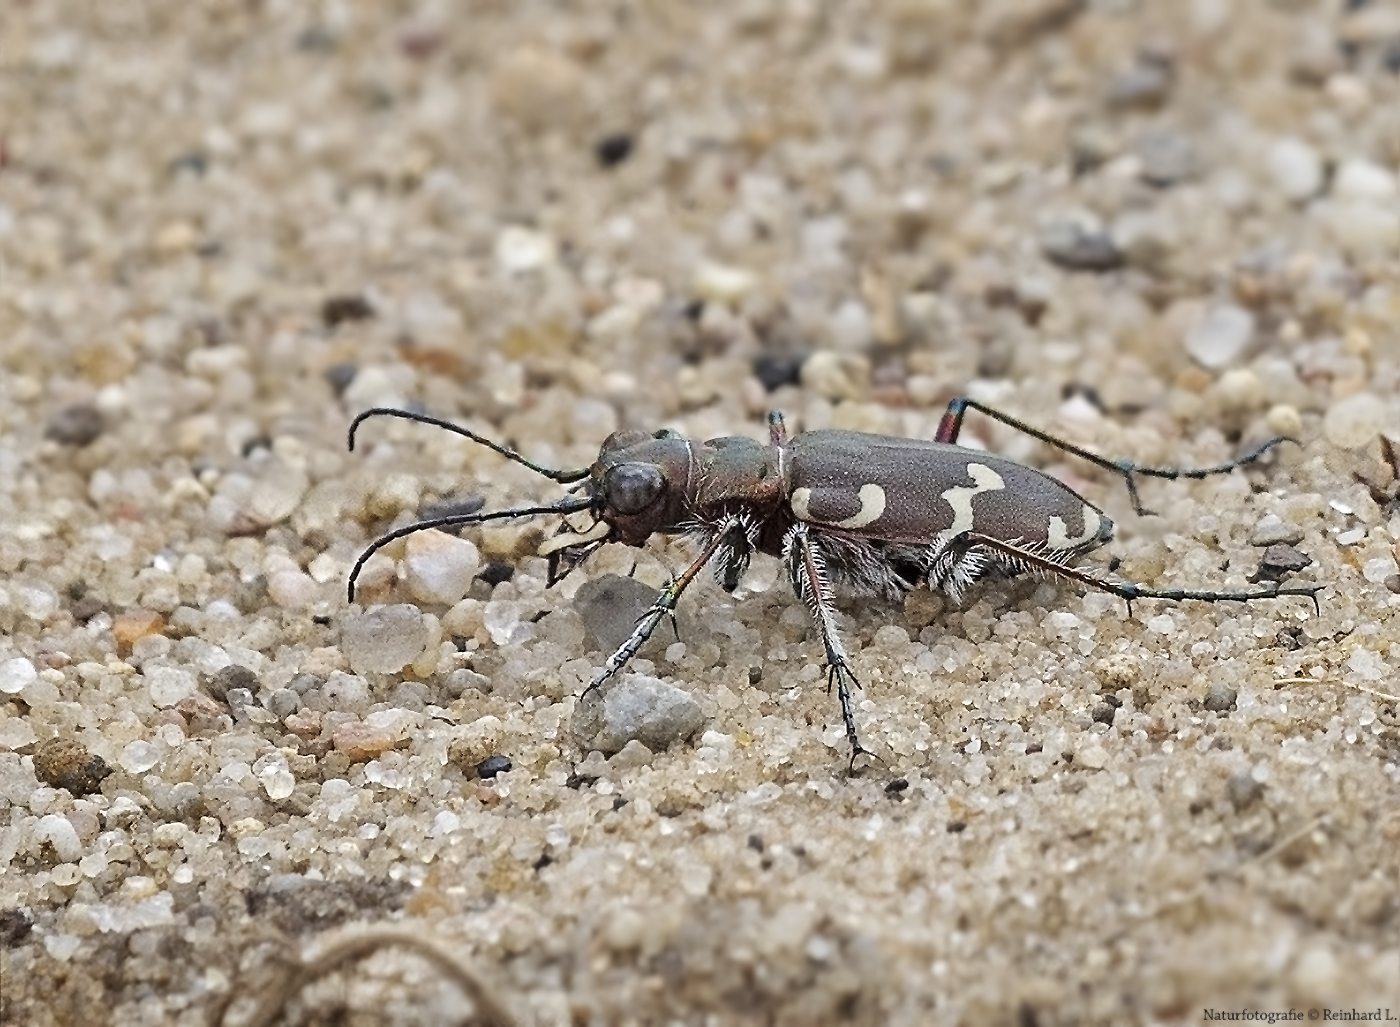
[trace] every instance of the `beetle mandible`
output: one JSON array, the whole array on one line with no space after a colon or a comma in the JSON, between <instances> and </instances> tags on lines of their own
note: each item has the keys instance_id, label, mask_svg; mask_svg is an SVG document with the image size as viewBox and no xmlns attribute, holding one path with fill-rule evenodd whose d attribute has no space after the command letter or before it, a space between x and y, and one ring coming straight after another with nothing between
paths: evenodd
<instances>
[{"instance_id":1,"label":"beetle mandible","mask_svg":"<svg viewBox=\"0 0 1400 1027\"><path fill-rule=\"evenodd\" d=\"M746 437L725 437L699 442L672 431L617 431L608 437L590 468L551 470L463 427L423 414L384 407L360 412L349 428L349 447L364 420L384 415L434 425L466 437L560 484L575 486L556 503L491 512L449 515L416 522L378 537L359 557L349 575L348 596L353 602L356 579L367 560L387 544L417 531L500 519L589 512L594 525L579 533L565 525L539 548L550 561L551 585L609 540L640 547L654 534L689 534L700 550L693 562L668 585L591 680L590 692L624 668L707 564L725 590L735 590L755 551L781 557L794 591L808 609L825 649L829 690L834 684L853 761L869 751L859 742L851 691L858 684L836 625L834 588L895 599L922 583L958 602L966 589L992 567L1058 576L1127 600L1243 601L1299 595L1317 602L1320 584L1235 591L1157 589L1105 577L1074 565L1075 560L1111 540L1115 526L1106 515L1059 480L1011 459L956 445L965 414L972 409L1123 477L1137 513L1143 514L1135 477L1204 478L1250 463L1289 438L1276 436L1229 462L1198 469L1158 468L1104 458L967 397L952 400L932 441L819 429L788 437L781 413L770 413L767 445Z\"/></svg>"}]
</instances>

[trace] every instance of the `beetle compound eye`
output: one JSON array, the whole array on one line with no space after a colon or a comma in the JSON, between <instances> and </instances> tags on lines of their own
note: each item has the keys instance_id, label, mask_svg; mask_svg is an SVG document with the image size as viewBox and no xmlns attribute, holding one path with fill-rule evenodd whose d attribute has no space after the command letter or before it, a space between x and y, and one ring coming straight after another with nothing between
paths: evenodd
<instances>
[{"instance_id":1,"label":"beetle compound eye","mask_svg":"<svg viewBox=\"0 0 1400 1027\"><path fill-rule=\"evenodd\" d=\"M621 514L630 515L639 513L652 504L660 495L664 486L664 480L660 469L656 465L643 463L625 463L610 468L605 474L605 498L609 506Z\"/></svg>"}]
</instances>

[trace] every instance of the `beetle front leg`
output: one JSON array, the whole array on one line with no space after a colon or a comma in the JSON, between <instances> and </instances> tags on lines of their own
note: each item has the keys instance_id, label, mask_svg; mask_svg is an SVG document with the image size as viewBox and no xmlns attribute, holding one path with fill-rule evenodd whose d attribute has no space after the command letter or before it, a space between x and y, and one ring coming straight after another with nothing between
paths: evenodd
<instances>
[{"instance_id":1,"label":"beetle front leg","mask_svg":"<svg viewBox=\"0 0 1400 1027\"><path fill-rule=\"evenodd\" d=\"M857 732L853 710L852 687L860 685L849 665L848 657L835 623L835 609L824 560L818 541L811 537L807 524L798 521L785 535L783 547L783 557L795 592L807 607L822 637L828 670L828 692L834 682L836 687L847 738L852 750L850 764L852 770L859 754L875 755L862 745Z\"/></svg>"},{"instance_id":2,"label":"beetle front leg","mask_svg":"<svg viewBox=\"0 0 1400 1027\"><path fill-rule=\"evenodd\" d=\"M700 554L685 571L662 590L650 608L642 615L630 636L609 657L602 668L596 673L585 694L594 690L619 671L631 660L650 637L662 619L673 614L681 595L703 568L722 548L751 547L750 526L740 516L732 515L722 521Z\"/></svg>"}]
</instances>

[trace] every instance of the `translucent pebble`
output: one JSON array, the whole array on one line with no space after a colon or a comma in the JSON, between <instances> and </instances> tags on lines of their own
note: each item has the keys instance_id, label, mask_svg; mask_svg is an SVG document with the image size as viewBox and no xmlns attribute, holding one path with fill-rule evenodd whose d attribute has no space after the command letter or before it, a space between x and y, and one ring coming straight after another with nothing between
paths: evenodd
<instances>
[{"instance_id":1,"label":"translucent pebble","mask_svg":"<svg viewBox=\"0 0 1400 1027\"><path fill-rule=\"evenodd\" d=\"M440 837L451 834L460 828L460 818L455 812L445 810L438 813L433 820L432 837Z\"/></svg>"},{"instance_id":2,"label":"translucent pebble","mask_svg":"<svg viewBox=\"0 0 1400 1027\"><path fill-rule=\"evenodd\" d=\"M1352 652L1347 662L1348 669L1358 678L1368 681L1379 681L1387 674L1387 664L1375 651L1360 646Z\"/></svg>"},{"instance_id":3,"label":"translucent pebble","mask_svg":"<svg viewBox=\"0 0 1400 1027\"><path fill-rule=\"evenodd\" d=\"M1176 629L1175 620L1168 614L1160 614L1149 619L1146 624L1149 629L1154 632L1165 635L1171 635L1175 633Z\"/></svg>"},{"instance_id":4,"label":"translucent pebble","mask_svg":"<svg viewBox=\"0 0 1400 1027\"><path fill-rule=\"evenodd\" d=\"M66 962L75 954L83 940L75 935L64 933L47 934L43 939L47 954L59 963Z\"/></svg>"},{"instance_id":5,"label":"translucent pebble","mask_svg":"<svg viewBox=\"0 0 1400 1027\"><path fill-rule=\"evenodd\" d=\"M282 570L268 576L267 583L269 597L280 607L287 610L301 610L313 604L320 597L320 588L311 576L299 570Z\"/></svg>"},{"instance_id":6,"label":"translucent pebble","mask_svg":"<svg viewBox=\"0 0 1400 1027\"><path fill-rule=\"evenodd\" d=\"M305 468L280 460L270 461L262 470L254 484L248 499L248 512L255 523L262 525L274 524L288 517L299 505L309 486L309 479Z\"/></svg>"},{"instance_id":7,"label":"translucent pebble","mask_svg":"<svg viewBox=\"0 0 1400 1027\"><path fill-rule=\"evenodd\" d=\"M510 600L492 600L485 605L483 612L483 622L494 643L499 646L522 643L533 635L534 627L524 616L527 604Z\"/></svg>"},{"instance_id":8,"label":"translucent pebble","mask_svg":"<svg viewBox=\"0 0 1400 1027\"><path fill-rule=\"evenodd\" d=\"M161 753L157 746L147 741L140 739L136 739L127 743L118 759L119 765L127 772L133 774L143 773L151 769L159 762Z\"/></svg>"},{"instance_id":9,"label":"translucent pebble","mask_svg":"<svg viewBox=\"0 0 1400 1027\"><path fill-rule=\"evenodd\" d=\"M1394 558L1390 556L1385 556L1366 561L1363 565L1363 577L1368 581L1379 584L1385 582L1387 578L1397 573L1397 566Z\"/></svg>"},{"instance_id":10,"label":"translucent pebble","mask_svg":"<svg viewBox=\"0 0 1400 1027\"><path fill-rule=\"evenodd\" d=\"M101 851L96 851L85 856L78 862L78 867L83 876L90 878L98 877L107 869L109 862L107 854Z\"/></svg>"},{"instance_id":11,"label":"translucent pebble","mask_svg":"<svg viewBox=\"0 0 1400 1027\"><path fill-rule=\"evenodd\" d=\"M1204 367L1212 369L1223 368L1238 360L1253 339L1255 328L1255 317L1248 311L1232 304L1221 304L1210 309L1188 332L1185 343L1188 354Z\"/></svg>"},{"instance_id":12,"label":"translucent pebble","mask_svg":"<svg viewBox=\"0 0 1400 1027\"><path fill-rule=\"evenodd\" d=\"M404 603L377 608L357 617L348 617L342 636L341 649L356 674L393 673L422 656L428 641L428 630L422 614L416 607Z\"/></svg>"},{"instance_id":13,"label":"translucent pebble","mask_svg":"<svg viewBox=\"0 0 1400 1027\"><path fill-rule=\"evenodd\" d=\"M1327 410L1322 426L1325 439L1335 445L1347 448L1357 448L1368 444L1387 427L1387 411L1386 403L1373 393L1361 392L1334 402Z\"/></svg>"},{"instance_id":14,"label":"translucent pebble","mask_svg":"<svg viewBox=\"0 0 1400 1027\"><path fill-rule=\"evenodd\" d=\"M481 560L477 547L469 540L458 538L440 531L426 531L410 537L406 545L404 561L405 583L414 599L423 603L454 604L464 596L480 568Z\"/></svg>"},{"instance_id":15,"label":"translucent pebble","mask_svg":"<svg viewBox=\"0 0 1400 1027\"><path fill-rule=\"evenodd\" d=\"M48 588L19 587L14 590L13 601L25 616L37 621L45 621L54 614L58 606L58 596Z\"/></svg>"},{"instance_id":16,"label":"translucent pebble","mask_svg":"<svg viewBox=\"0 0 1400 1027\"><path fill-rule=\"evenodd\" d=\"M498 267L506 274L513 275L536 270L553 263L557 257L557 245L552 237L545 233L518 226L509 226L498 235L495 246L495 257Z\"/></svg>"},{"instance_id":17,"label":"translucent pebble","mask_svg":"<svg viewBox=\"0 0 1400 1027\"><path fill-rule=\"evenodd\" d=\"M40 844L47 843L51 844L59 859L65 862L74 862L82 856L83 848L75 828L67 818L58 814L49 814L40 818L34 830L33 839Z\"/></svg>"},{"instance_id":18,"label":"translucent pebble","mask_svg":"<svg viewBox=\"0 0 1400 1027\"><path fill-rule=\"evenodd\" d=\"M1317 152L1306 143L1295 138L1285 138L1277 141L1270 147L1267 156L1268 170L1275 184L1287 198L1297 201L1305 200L1317 194L1323 184L1324 174L1323 162Z\"/></svg>"},{"instance_id":19,"label":"translucent pebble","mask_svg":"<svg viewBox=\"0 0 1400 1027\"><path fill-rule=\"evenodd\" d=\"M197 686L197 680L193 672L177 667L156 667L146 673L146 681L151 700L156 707L172 707L193 693Z\"/></svg>"},{"instance_id":20,"label":"translucent pebble","mask_svg":"<svg viewBox=\"0 0 1400 1027\"><path fill-rule=\"evenodd\" d=\"M610 755L620 751L629 741L636 739L653 752L665 751L673 741L691 736L704 723L704 715L690 694L657 678L639 674L631 674L623 677L599 699L597 689L579 702L573 717L572 730L581 743Z\"/></svg>"},{"instance_id":21,"label":"translucent pebble","mask_svg":"<svg viewBox=\"0 0 1400 1027\"><path fill-rule=\"evenodd\" d=\"M33 664L27 657L16 657L0 663L0 692L11 694L18 693L37 678L37 672Z\"/></svg>"},{"instance_id":22,"label":"translucent pebble","mask_svg":"<svg viewBox=\"0 0 1400 1027\"><path fill-rule=\"evenodd\" d=\"M28 718L16 717L0 722L0 749L18 749L34 743L38 738Z\"/></svg>"},{"instance_id":23,"label":"translucent pebble","mask_svg":"<svg viewBox=\"0 0 1400 1027\"><path fill-rule=\"evenodd\" d=\"M295 779L285 763L266 767L258 777L263 788L269 798L275 801L287 798L292 794L295 786Z\"/></svg>"}]
</instances>

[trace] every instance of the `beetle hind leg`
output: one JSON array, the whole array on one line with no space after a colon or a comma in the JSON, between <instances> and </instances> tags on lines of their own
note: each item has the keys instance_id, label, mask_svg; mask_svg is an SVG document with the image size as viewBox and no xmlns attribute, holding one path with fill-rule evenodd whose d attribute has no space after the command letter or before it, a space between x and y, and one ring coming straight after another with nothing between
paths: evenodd
<instances>
[{"instance_id":1,"label":"beetle hind leg","mask_svg":"<svg viewBox=\"0 0 1400 1027\"><path fill-rule=\"evenodd\" d=\"M1094 453L975 400L961 396L951 401L941 420L935 437L938 442L956 444L966 411L975 410L1021 433L1088 461L1123 478L1135 511L1140 516L1154 513L1142 505L1137 489L1136 477L1144 476L1175 480L1182 478L1199 479L1225 473L1257 461L1280 444L1297 441L1287 436L1275 436L1259 444L1232 460L1206 467L1195 468L1151 467L1140 465L1129 459L1110 459Z\"/></svg>"},{"instance_id":2,"label":"beetle hind leg","mask_svg":"<svg viewBox=\"0 0 1400 1027\"><path fill-rule=\"evenodd\" d=\"M785 535L783 547L783 558L795 592L807 607L823 641L828 673L828 691L835 686L848 742L851 747L850 769L860 755L876 755L861 744L855 722L852 690L860 685L850 667L848 656L835 624L835 608L823 553L817 540L812 537L806 524L798 522Z\"/></svg>"}]
</instances>

